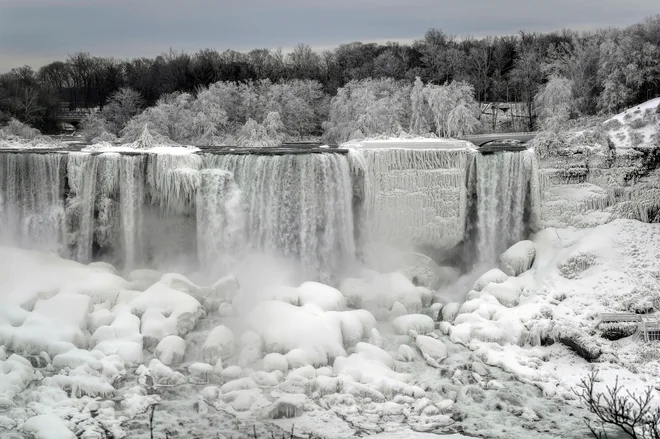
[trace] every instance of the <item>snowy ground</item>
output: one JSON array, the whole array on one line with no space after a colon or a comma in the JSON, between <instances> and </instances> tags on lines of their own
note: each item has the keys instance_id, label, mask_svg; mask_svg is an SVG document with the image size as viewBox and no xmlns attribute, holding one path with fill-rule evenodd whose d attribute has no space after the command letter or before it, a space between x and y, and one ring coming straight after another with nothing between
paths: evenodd
<instances>
[{"instance_id":1,"label":"snowy ground","mask_svg":"<svg viewBox=\"0 0 660 439\"><path fill-rule=\"evenodd\" d=\"M373 435L378 438L427 438L420 433L454 433L491 438L588 437L583 420L587 413L577 406L572 390L593 367L599 369L604 385L619 377L628 390L639 391L655 383L660 367L660 347L624 339L612 342L601 337L597 314L606 311L649 311L660 305L660 272L656 266L660 251L660 225L618 220L592 229L545 229L530 242L519 243L502 256L502 267L509 275L493 269L477 280L463 303L447 303L442 292L459 286L437 287L439 292L416 286L402 273L380 274L365 270L336 289L314 283L241 292L231 276L201 288L179 275L139 270L122 279L108 264L83 265L54 256L6 247L0 248L0 292L0 437L54 439L107 437L148 437L150 407L156 405L154 420L155 437L207 438L212 430L228 438L251 437L255 428L260 438L294 429L297 437L336 438ZM555 340L573 338L596 358L589 363ZM443 322L434 323L436 313Z\"/></svg>"},{"instance_id":2,"label":"snowy ground","mask_svg":"<svg viewBox=\"0 0 660 439\"><path fill-rule=\"evenodd\" d=\"M604 126L607 130L608 134L617 148L624 148L632 146L650 146L653 142L653 135L660 132L660 113L656 111L660 104L660 97L645 102L637 106L627 109L623 112L616 115L604 122Z\"/></svg>"}]
</instances>

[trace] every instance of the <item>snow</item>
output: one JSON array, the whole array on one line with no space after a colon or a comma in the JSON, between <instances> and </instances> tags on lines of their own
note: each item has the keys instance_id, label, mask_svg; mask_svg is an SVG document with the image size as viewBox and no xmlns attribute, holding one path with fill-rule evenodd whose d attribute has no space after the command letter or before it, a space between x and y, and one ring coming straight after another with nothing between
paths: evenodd
<instances>
[{"instance_id":1,"label":"snow","mask_svg":"<svg viewBox=\"0 0 660 439\"><path fill-rule=\"evenodd\" d=\"M48 414L46 415L40 415L29 418L23 425L23 430L27 433L31 434L35 439L75 439L76 437L74 433L70 430L69 425L57 416L52 414Z\"/></svg>"},{"instance_id":2,"label":"snow","mask_svg":"<svg viewBox=\"0 0 660 439\"><path fill-rule=\"evenodd\" d=\"M646 101L633 107L627 109L603 122L603 127L608 127L612 125L612 121L617 121L620 125L608 130L608 133L617 148L624 148L637 145L631 145L634 133L640 136L640 141L641 146L650 146L652 140L651 136L657 132L657 124L654 124L658 119L655 112L660 103L660 97ZM644 120L642 128L636 128L635 121L640 122Z\"/></svg>"},{"instance_id":3,"label":"snow","mask_svg":"<svg viewBox=\"0 0 660 439\"><path fill-rule=\"evenodd\" d=\"M528 240L524 240L516 243L500 255L500 262L505 273L510 276L517 276L531 268L536 252L534 245L534 243Z\"/></svg>"},{"instance_id":4,"label":"snow","mask_svg":"<svg viewBox=\"0 0 660 439\"><path fill-rule=\"evenodd\" d=\"M161 340L155 348L154 354L163 364L168 365L179 363L183 360L186 347L185 340L175 335L170 335Z\"/></svg>"},{"instance_id":5,"label":"snow","mask_svg":"<svg viewBox=\"0 0 660 439\"><path fill-rule=\"evenodd\" d=\"M434 322L432 318L426 315L420 314L408 314L396 318L391 322L397 334L408 334L411 329L417 332L417 333L426 334L433 332L434 328Z\"/></svg>"}]
</instances>

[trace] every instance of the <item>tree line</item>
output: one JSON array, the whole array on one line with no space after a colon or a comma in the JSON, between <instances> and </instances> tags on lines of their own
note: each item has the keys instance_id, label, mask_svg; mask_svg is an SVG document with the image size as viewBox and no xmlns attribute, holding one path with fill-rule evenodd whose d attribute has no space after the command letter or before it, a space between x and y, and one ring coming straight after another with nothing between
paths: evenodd
<instances>
[{"instance_id":1,"label":"tree line","mask_svg":"<svg viewBox=\"0 0 660 439\"><path fill-rule=\"evenodd\" d=\"M88 53L71 53L66 60L54 62L35 70L28 66L18 67L0 76L0 121L14 118L44 130L52 130L55 117L60 109L104 108L118 91L129 88L137 93L144 108L154 106L162 97L177 93L195 94L218 82L244 84L265 81L276 84L297 80L312 81L328 99L337 96L337 92L352 81L389 79L413 84L418 76L425 84L441 85L453 82L470 84L477 103L516 102L526 106L528 127L532 128L536 114L533 99L551 78L566 80L574 103L570 109L572 115L588 115L611 112L660 95L660 14L628 27L602 29L585 32L566 30L548 33L522 32L512 36L457 39L438 29L431 29L420 39L411 44L349 43L320 53L301 43L286 55L280 50L257 49L244 53L231 50L220 52L213 49L205 49L193 54L171 51L155 57L124 60L94 56ZM321 131L321 122L329 117L327 113L316 119L318 124L306 134ZM323 104L319 111L331 111L326 100L319 99Z\"/></svg>"}]
</instances>

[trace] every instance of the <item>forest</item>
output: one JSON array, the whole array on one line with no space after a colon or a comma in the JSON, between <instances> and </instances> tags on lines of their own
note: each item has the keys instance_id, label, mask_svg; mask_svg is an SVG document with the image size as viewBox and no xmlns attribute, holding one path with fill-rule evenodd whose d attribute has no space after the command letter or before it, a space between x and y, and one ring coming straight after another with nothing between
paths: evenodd
<instances>
[{"instance_id":1,"label":"forest","mask_svg":"<svg viewBox=\"0 0 660 439\"><path fill-rule=\"evenodd\" d=\"M88 140L132 140L147 126L151 132L175 142L218 144L240 144L242 138L265 142L323 137L327 141L337 142L376 134L455 136L477 131L540 129L549 118L562 123L583 117L611 113L660 95L660 14L628 27L579 32L570 30L542 33L520 31L517 35L482 38L456 38L438 29L428 30L422 38L409 45L396 43L379 44L354 42L320 53L301 43L288 54L279 50L255 49L246 53L205 49L192 54L171 50L154 58L121 60L84 53L70 53L65 60L53 62L36 70L29 66L18 67L0 76L0 123L20 121L47 133L57 130L57 116L63 111L89 111L81 127ZM496 124L495 109L506 102L520 120Z\"/></svg>"}]
</instances>

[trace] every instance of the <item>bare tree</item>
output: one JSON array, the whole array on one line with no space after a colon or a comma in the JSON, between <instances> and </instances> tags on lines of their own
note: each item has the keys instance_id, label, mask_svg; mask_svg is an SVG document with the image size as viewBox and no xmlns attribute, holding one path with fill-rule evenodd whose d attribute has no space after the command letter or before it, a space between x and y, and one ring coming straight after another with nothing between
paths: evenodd
<instances>
[{"instance_id":1,"label":"bare tree","mask_svg":"<svg viewBox=\"0 0 660 439\"><path fill-rule=\"evenodd\" d=\"M582 379L580 384L574 392L582 403L599 419L599 425L586 420L587 426L594 437L598 439L604 439L608 438L605 426L616 427L628 437L635 439L660 439L660 408L653 403L653 388L649 386L641 396L626 390L619 384L618 377L612 387L606 385L606 392L599 393L594 389L597 381L597 372L594 371L586 377Z\"/></svg>"}]
</instances>

